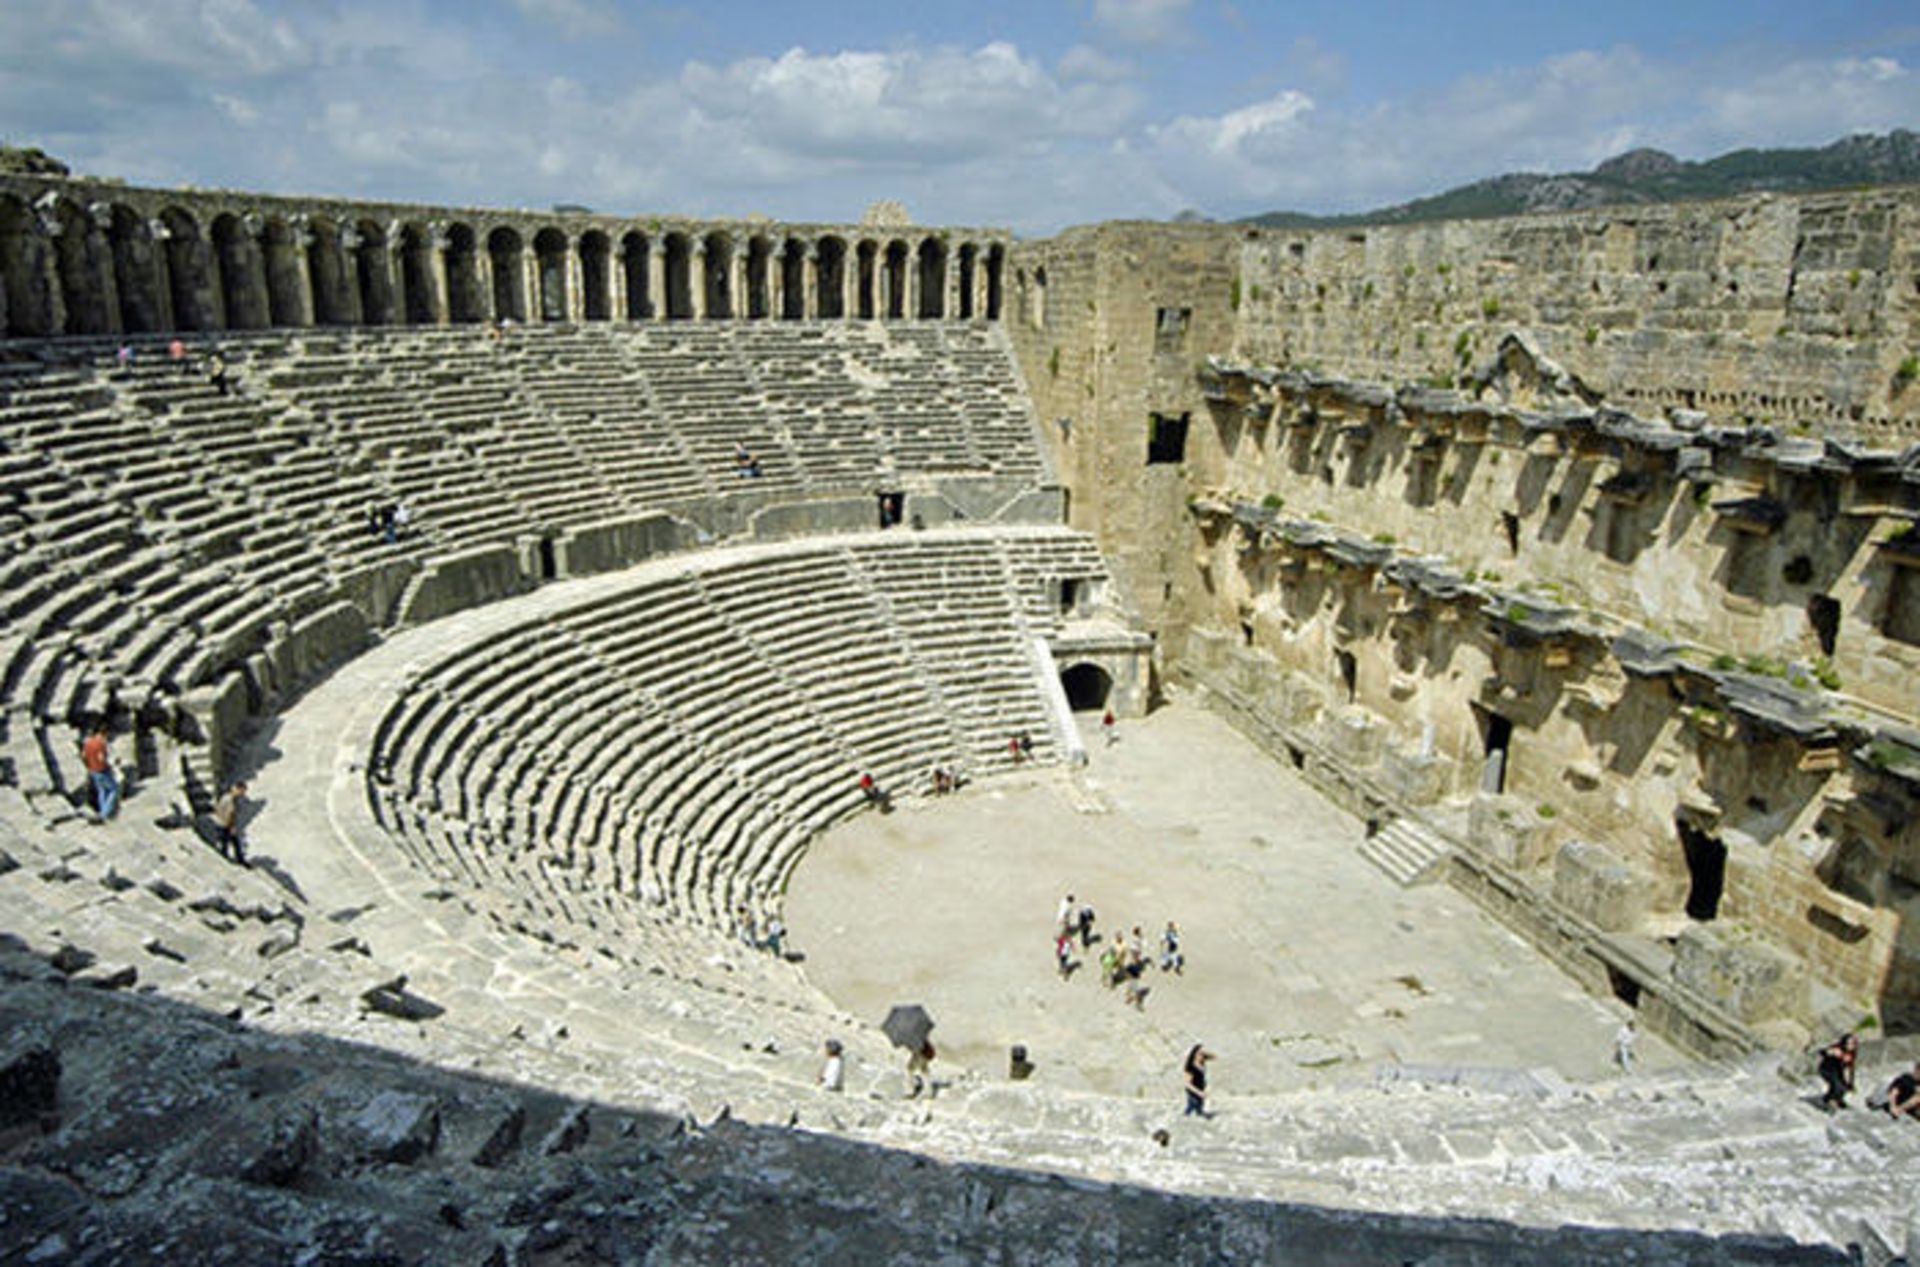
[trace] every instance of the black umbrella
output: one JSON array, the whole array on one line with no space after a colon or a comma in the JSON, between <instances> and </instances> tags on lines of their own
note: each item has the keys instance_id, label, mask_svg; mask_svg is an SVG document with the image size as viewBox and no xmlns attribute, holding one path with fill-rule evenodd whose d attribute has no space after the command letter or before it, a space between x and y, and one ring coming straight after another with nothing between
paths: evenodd
<instances>
[{"instance_id":1,"label":"black umbrella","mask_svg":"<svg viewBox=\"0 0 1920 1267\"><path fill-rule=\"evenodd\" d=\"M882 1026L883 1031L896 1046L910 1050L918 1050L925 1044L935 1023L921 1004L893 1006Z\"/></svg>"}]
</instances>

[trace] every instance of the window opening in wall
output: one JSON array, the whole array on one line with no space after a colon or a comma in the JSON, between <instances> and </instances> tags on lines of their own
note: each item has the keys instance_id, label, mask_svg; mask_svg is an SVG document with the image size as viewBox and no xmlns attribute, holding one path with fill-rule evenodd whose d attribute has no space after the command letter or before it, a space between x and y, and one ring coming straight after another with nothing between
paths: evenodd
<instances>
[{"instance_id":1,"label":"window opening in wall","mask_svg":"<svg viewBox=\"0 0 1920 1267\"><path fill-rule=\"evenodd\" d=\"M1166 415L1155 413L1150 416L1147 464L1177 464L1183 461L1190 414Z\"/></svg>"},{"instance_id":2,"label":"window opening in wall","mask_svg":"<svg viewBox=\"0 0 1920 1267\"><path fill-rule=\"evenodd\" d=\"M1104 669L1090 663L1079 663L1061 673L1061 684L1072 712L1100 711L1106 708L1111 694L1112 678Z\"/></svg>"},{"instance_id":3,"label":"window opening in wall","mask_svg":"<svg viewBox=\"0 0 1920 1267\"><path fill-rule=\"evenodd\" d=\"M1887 637L1912 645L1920 645L1920 569L1901 566L1893 566L1882 623L1882 631Z\"/></svg>"},{"instance_id":4,"label":"window opening in wall","mask_svg":"<svg viewBox=\"0 0 1920 1267\"><path fill-rule=\"evenodd\" d=\"M1838 601L1827 595L1814 595L1808 599L1807 610L1809 622L1816 636L1822 655L1830 657L1835 654L1842 610Z\"/></svg>"},{"instance_id":5,"label":"window opening in wall","mask_svg":"<svg viewBox=\"0 0 1920 1267\"><path fill-rule=\"evenodd\" d=\"M1059 609L1062 614L1070 614L1076 611L1079 605L1082 593L1082 581L1076 578L1062 578L1059 583Z\"/></svg>"},{"instance_id":6,"label":"window opening in wall","mask_svg":"<svg viewBox=\"0 0 1920 1267\"><path fill-rule=\"evenodd\" d=\"M1519 529L1520 525L1519 516L1513 512L1501 512L1500 516L1502 532L1511 556L1517 556L1519 551Z\"/></svg>"},{"instance_id":7,"label":"window opening in wall","mask_svg":"<svg viewBox=\"0 0 1920 1267\"><path fill-rule=\"evenodd\" d=\"M878 526L883 530L903 523L905 509L905 493L896 491L881 491L877 495Z\"/></svg>"},{"instance_id":8,"label":"window opening in wall","mask_svg":"<svg viewBox=\"0 0 1920 1267\"><path fill-rule=\"evenodd\" d=\"M542 579L549 580L555 579L558 575L556 550L553 538L545 537L539 541L540 557L540 566Z\"/></svg>"},{"instance_id":9,"label":"window opening in wall","mask_svg":"<svg viewBox=\"0 0 1920 1267\"><path fill-rule=\"evenodd\" d=\"M1613 996L1628 1007L1638 1009L1641 993L1640 983L1611 964L1605 965L1610 991Z\"/></svg>"},{"instance_id":10,"label":"window opening in wall","mask_svg":"<svg viewBox=\"0 0 1920 1267\"><path fill-rule=\"evenodd\" d=\"M1357 662L1355 656L1349 651L1341 650L1335 652L1337 669L1348 703L1354 702L1357 694Z\"/></svg>"},{"instance_id":11,"label":"window opening in wall","mask_svg":"<svg viewBox=\"0 0 1920 1267\"><path fill-rule=\"evenodd\" d=\"M1513 728L1511 719L1496 713L1476 709L1477 718L1483 731L1484 759L1480 788L1482 792L1498 795L1504 793L1508 779Z\"/></svg>"},{"instance_id":12,"label":"window opening in wall","mask_svg":"<svg viewBox=\"0 0 1920 1267\"><path fill-rule=\"evenodd\" d=\"M1155 352L1161 354L1178 353L1184 350L1191 321L1191 308L1163 308L1157 310L1155 333Z\"/></svg>"},{"instance_id":13,"label":"window opening in wall","mask_svg":"<svg viewBox=\"0 0 1920 1267\"><path fill-rule=\"evenodd\" d=\"M1782 576L1785 581L1794 585L1805 585L1811 581L1813 574L1812 560L1805 553L1795 556L1783 566Z\"/></svg>"},{"instance_id":14,"label":"window opening in wall","mask_svg":"<svg viewBox=\"0 0 1920 1267\"><path fill-rule=\"evenodd\" d=\"M1238 623L1243 639L1243 644L1248 647L1253 647L1255 638L1255 628L1252 622L1244 620Z\"/></svg>"},{"instance_id":15,"label":"window opening in wall","mask_svg":"<svg viewBox=\"0 0 1920 1267\"><path fill-rule=\"evenodd\" d=\"M1686 822L1680 820L1676 824L1690 880L1690 887L1684 910L1689 919L1704 922L1715 919L1724 890L1727 849L1721 840Z\"/></svg>"}]
</instances>

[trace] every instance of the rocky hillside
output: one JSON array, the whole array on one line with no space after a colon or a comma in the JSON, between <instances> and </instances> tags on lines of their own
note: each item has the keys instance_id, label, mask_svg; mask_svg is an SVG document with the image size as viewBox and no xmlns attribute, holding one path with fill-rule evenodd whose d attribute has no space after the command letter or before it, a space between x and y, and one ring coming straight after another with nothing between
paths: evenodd
<instances>
[{"instance_id":1,"label":"rocky hillside","mask_svg":"<svg viewBox=\"0 0 1920 1267\"><path fill-rule=\"evenodd\" d=\"M1899 128L1885 135L1859 134L1820 148L1740 150L1695 163L1654 149L1636 149L1603 162L1589 172L1556 174L1509 173L1398 205L1353 214L1328 216L1279 211L1248 217L1246 222L1278 227L1329 227L1486 218L1532 212L1566 211L1596 207L1722 198L1762 191L1801 193L1858 186L1920 182L1920 133Z\"/></svg>"}]
</instances>

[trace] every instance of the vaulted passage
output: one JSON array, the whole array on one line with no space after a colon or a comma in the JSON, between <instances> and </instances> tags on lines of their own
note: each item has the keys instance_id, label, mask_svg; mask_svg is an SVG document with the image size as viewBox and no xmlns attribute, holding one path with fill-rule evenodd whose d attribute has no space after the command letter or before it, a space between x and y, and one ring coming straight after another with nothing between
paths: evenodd
<instances>
[{"instance_id":1,"label":"vaulted passage","mask_svg":"<svg viewBox=\"0 0 1920 1267\"><path fill-rule=\"evenodd\" d=\"M1090 663L1075 664L1062 672L1060 681L1070 707L1076 712L1102 711L1106 707L1112 691L1112 678L1104 669Z\"/></svg>"},{"instance_id":2,"label":"vaulted passage","mask_svg":"<svg viewBox=\"0 0 1920 1267\"><path fill-rule=\"evenodd\" d=\"M520 235L510 228L499 227L488 235L488 253L492 271L494 314L497 319L524 322L527 318L525 278L522 262L524 252Z\"/></svg>"}]
</instances>

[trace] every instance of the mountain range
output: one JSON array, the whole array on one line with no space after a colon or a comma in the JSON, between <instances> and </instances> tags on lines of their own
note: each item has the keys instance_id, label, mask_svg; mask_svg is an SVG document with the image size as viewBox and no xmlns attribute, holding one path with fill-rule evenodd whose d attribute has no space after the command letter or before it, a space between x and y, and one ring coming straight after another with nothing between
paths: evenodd
<instances>
[{"instance_id":1,"label":"mountain range","mask_svg":"<svg viewBox=\"0 0 1920 1267\"><path fill-rule=\"evenodd\" d=\"M1607 160L1587 172L1555 174L1510 173L1460 186L1442 193L1370 211L1325 216L1279 210L1243 218L1242 223L1301 228L1394 224L1456 219L1475 219L1526 213L1723 198L1762 191L1800 193L1862 186L1920 182L1920 133L1897 128L1885 135L1859 134L1816 148L1742 149L1701 161L1682 160L1655 148L1636 149Z\"/></svg>"}]
</instances>

